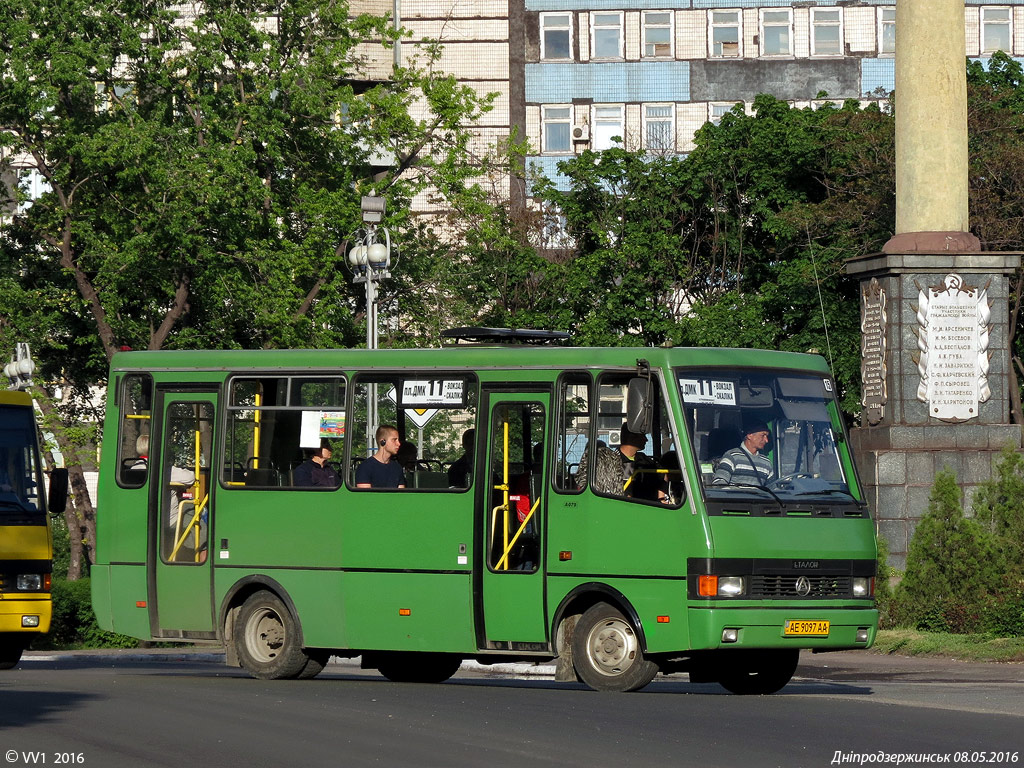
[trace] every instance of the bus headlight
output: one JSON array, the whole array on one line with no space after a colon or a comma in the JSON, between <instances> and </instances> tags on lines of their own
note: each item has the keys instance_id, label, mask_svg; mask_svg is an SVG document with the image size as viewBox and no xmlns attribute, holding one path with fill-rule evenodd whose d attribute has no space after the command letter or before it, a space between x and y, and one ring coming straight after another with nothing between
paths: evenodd
<instances>
[{"instance_id":1,"label":"bus headlight","mask_svg":"<svg viewBox=\"0 0 1024 768\"><path fill-rule=\"evenodd\" d=\"M852 580L852 593L854 597L870 597L872 593L872 579L868 577L854 577Z\"/></svg>"},{"instance_id":2,"label":"bus headlight","mask_svg":"<svg viewBox=\"0 0 1024 768\"><path fill-rule=\"evenodd\" d=\"M21 591L42 591L43 581L41 574L18 574L16 578L16 590Z\"/></svg>"},{"instance_id":3,"label":"bus headlight","mask_svg":"<svg viewBox=\"0 0 1024 768\"><path fill-rule=\"evenodd\" d=\"M745 589L744 578L739 576L720 576L718 582L718 588L717 592L719 596L728 597L735 597L744 594Z\"/></svg>"}]
</instances>

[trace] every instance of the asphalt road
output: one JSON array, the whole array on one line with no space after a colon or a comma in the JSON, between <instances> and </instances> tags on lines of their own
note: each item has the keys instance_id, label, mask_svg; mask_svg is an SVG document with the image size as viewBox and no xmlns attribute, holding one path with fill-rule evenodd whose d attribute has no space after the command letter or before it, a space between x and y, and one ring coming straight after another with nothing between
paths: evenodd
<instances>
[{"instance_id":1,"label":"asphalt road","mask_svg":"<svg viewBox=\"0 0 1024 768\"><path fill-rule=\"evenodd\" d=\"M1014 765L1024 758L1024 665L967 664L854 653L807 655L792 683L779 694L762 697L734 697L716 685L691 685L684 675L659 678L643 691L631 694L599 694L575 684L559 684L532 669L464 670L444 685L395 684L351 665L332 664L315 681L254 681L208 654L159 652L147 655L117 653L30 655L14 670L0 674L0 765L183 766L496 766L559 765L702 766L849 766L888 757L894 766L900 756L936 756L949 765Z\"/></svg>"}]
</instances>

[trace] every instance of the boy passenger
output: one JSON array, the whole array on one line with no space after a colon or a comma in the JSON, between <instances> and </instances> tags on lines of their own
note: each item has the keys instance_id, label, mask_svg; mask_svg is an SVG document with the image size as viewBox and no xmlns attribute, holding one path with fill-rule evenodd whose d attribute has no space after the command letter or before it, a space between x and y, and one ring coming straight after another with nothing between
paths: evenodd
<instances>
[{"instance_id":1,"label":"boy passenger","mask_svg":"<svg viewBox=\"0 0 1024 768\"><path fill-rule=\"evenodd\" d=\"M397 428L390 425L380 425L376 431L375 438L378 447L375 453L360 463L356 470L356 488L406 488L404 472L401 465L395 457L401 445Z\"/></svg>"}]
</instances>

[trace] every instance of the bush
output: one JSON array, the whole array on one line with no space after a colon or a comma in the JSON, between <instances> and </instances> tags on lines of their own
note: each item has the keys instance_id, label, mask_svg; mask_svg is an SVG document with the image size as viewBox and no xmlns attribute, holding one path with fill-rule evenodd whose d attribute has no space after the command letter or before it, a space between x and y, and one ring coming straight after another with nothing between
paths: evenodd
<instances>
[{"instance_id":1,"label":"bush","mask_svg":"<svg viewBox=\"0 0 1024 768\"><path fill-rule=\"evenodd\" d=\"M875 597L876 607L879 612L879 627L886 629L895 627L896 610L894 604L894 596L891 581L897 571L888 565L888 548L885 539L879 536L877 540L877 567L875 585Z\"/></svg>"},{"instance_id":2,"label":"bush","mask_svg":"<svg viewBox=\"0 0 1024 768\"><path fill-rule=\"evenodd\" d=\"M919 523L909 546L906 574L896 593L897 612L902 625L959 632L971 631L982 623L982 607L989 596L997 592L1003 581L1002 557L992 538L978 522L964 516L960 500L960 490L952 472L944 470L937 474L927 512Z\"/></svg>"},{"instance_id":3,"label":"bush","mask_svg":"<svg viewBox=\"0 0 1024 768\"><path fill-rule=\"evenodd\" d=\"M1008 446L1002 452L992 479L980 485L974 497L972 510L976 519L993 539L994 545L1005 565L1006 586L1010 588L1017 587L1024 581L1024 455Z\"/></svg>"},{"instance_id":4,"label":"bush","mask_svg":"<svg viewBox=\"0 0 1024 768\"><path fill-rule=\"evenodd\" d=\"M1024 589L1018 589L1001 594L992 599L986 607L984 613L984 630L998 637L1024 637Z\"/></svg>"},{"instance_id":5,"label":"bush","mask_svg":"<svg viewBox=\"0 0 1024 768\"><path fill-rule=\"evenodd\" d=\"M81 648L129 648L138 646L138 641L126 636L101 630L97 624L91 603L90 579L68 581L54 577L52 590L53 612L50 632L35 641L34 648L70 649Z\"/></svg>"}]
</instances>

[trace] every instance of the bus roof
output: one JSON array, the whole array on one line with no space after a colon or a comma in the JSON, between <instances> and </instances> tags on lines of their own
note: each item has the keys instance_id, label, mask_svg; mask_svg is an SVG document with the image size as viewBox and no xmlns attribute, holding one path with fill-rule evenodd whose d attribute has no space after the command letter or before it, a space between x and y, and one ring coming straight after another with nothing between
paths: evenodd
<instances>
[{"instance_id":1,"label":"bus roof","mask_svg":"<svg viewBox=\"0 0 1024 768\"><path fill-rule=\"evenodd\" d=\"M652 367L748 367L799 370L828 374L830 369L821 355L755 349L660 347L558 347L473 345L434 348L366 350L362 349L196 350L131 351L115 353L111 365L112 370L195 370L226 371L253 368L309 369L430 367L435 368L524 368L547 369L626 367L635 365L638 359L647 360Z\"/></svg>"},{"instance_id":2,"label":"bus roof","mask_svg":"<svg viewBox=\"0 0 1024 768\"><path fill-rule=\"evenodd\" d=\"M29 393L22 391L0 390L0 404L5 405L15 405L19 406L32 407L32 398Z\"/></svg>"}]
</instances>

